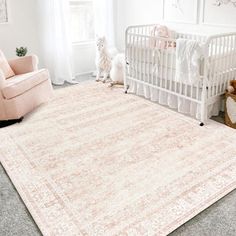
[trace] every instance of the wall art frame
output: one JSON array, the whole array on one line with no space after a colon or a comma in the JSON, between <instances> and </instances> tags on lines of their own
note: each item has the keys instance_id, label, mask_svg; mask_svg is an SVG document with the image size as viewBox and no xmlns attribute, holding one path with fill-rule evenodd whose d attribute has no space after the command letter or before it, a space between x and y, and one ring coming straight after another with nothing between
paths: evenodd
<instances>
[{"instance_id":1,"label":"wall art frame","mask_svg":"<svg viewBox=\"0 0 236 236\"><path fill-rule=\"evenodd\" d=\"M9 19L8 6L8 1L6 0L0 0L0 24L4 24L9 23Z\"/></svg>"},{"instance_id":2,"label":"wall art frame","mask_svg":"<svg viewBox=\"0 0 236 236\"><path fill-rule=\"evenodd\" d=\"M190 0L192 1L186 0L163 0L163 19L165 22L176 23L196 24L198 23L199 1L197 0Z\"/></svg>"},{"instance_id":3,"label":"wall art frame","mask_svg":"<svg viewBox=\"0 0 236 236\"><path fill-rule=\"evenodd\" d=\"M223 1L220 5L220 1L214 0L202 0L201 5L202 5L201 10L201 19L200 23L203 25L211 26L224 27L231 28L236 27L236 13L236 9L235 5L228 1L226 5ZM224 16L226 15L231 16L235 16L234 18L229 18ZM235 22L235 23L231 23L234 22Z\"/></svg>"}]
</instances>

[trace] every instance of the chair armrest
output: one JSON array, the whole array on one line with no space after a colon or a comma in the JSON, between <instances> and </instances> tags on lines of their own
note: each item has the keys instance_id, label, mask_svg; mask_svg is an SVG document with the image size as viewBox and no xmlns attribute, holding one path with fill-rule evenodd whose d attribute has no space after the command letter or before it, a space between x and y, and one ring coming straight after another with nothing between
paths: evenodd
<instances>
[{"instance_id":1,"label":"chair armrest","mask_svg":"<svg viewBox=\"0 0 236 236\"><path fill-rule=\"evenodd\" d=\"M22 57L8 61L9 64L16 75L23 74L31 72L38 70L38 57L35 55L30 55L32 56L28 56Z\"/></svg>"},{"instance_id":2,"label":"chair armrest","mask_svg":"<svg viewBox=\"0 0 236 236\"><path fill-rule=\"evenodd\" d=\"M5 78L4 74L0 68L0 99L3 99L2 90L1 92L2 89L5 85Z\"/></svg>"},{"instance_id":3,"label":"chair armrest","mask_svg":"<svg viewBox=\"0 0 236 236\"><path fill-rule=\"evenodd\" d=\"M3 72L0 68L0 89L2 89L4 87L5 83L5 77Z\"/></svg>"}]
</instances>

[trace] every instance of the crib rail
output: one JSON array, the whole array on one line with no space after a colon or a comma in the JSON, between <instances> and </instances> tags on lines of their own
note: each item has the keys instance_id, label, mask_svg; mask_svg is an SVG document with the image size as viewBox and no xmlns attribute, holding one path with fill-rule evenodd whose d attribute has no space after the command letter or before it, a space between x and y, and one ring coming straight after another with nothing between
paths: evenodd
<instances>
[{"instance_id":1,"label":"crib rail","mask_svg":"<svg viewBox=\"0 0 236 236\"><path fill-rule=\"evenodd\" d=\"M126 35L132 34L136 35L149 36L151 37L151 35L153 28L157 25L155 24L150 24L148 25L143 25L131 26L126 29ZM176 32L176 38L180 38L196 40L202 43L204 43L207 41L208 37L204 35L195 34L191 33L186 33Z\"/></svg>"}]
</instances>

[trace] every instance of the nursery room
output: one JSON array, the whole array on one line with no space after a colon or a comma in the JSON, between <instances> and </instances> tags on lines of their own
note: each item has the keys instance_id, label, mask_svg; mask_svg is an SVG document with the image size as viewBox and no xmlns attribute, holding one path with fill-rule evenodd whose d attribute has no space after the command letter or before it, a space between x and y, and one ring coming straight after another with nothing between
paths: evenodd
<instances>
[{"instance_id":1,"label":"nursery room","mask_svg":"<svg viewBox=\"0 0 236 236\"><path fill-rule=\"evenodd\" d=\"M0 236L167 236L236 236L236 15L236 0L0 0Z\"/></svg>"}]
</instances>

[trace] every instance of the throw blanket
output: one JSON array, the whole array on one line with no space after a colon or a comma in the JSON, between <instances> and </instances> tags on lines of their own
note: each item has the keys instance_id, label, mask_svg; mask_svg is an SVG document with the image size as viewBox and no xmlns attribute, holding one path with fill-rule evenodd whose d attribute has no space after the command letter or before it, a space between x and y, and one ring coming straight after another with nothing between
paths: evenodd
<instances>
[{"instance_id":1,"label":"throw blanket","mask_svg":"<svg viewBox=\"0 0 236 236\"><path fill-rule=\"evenodd\" d=\"M176 52L176 81L181 81L190 84L194 84L198 82L199 81L200 71L200 59L202 54L201 51L201 47L198 42L194 40L182 39L177 39Z\"/></svg>"}]
</instances>

